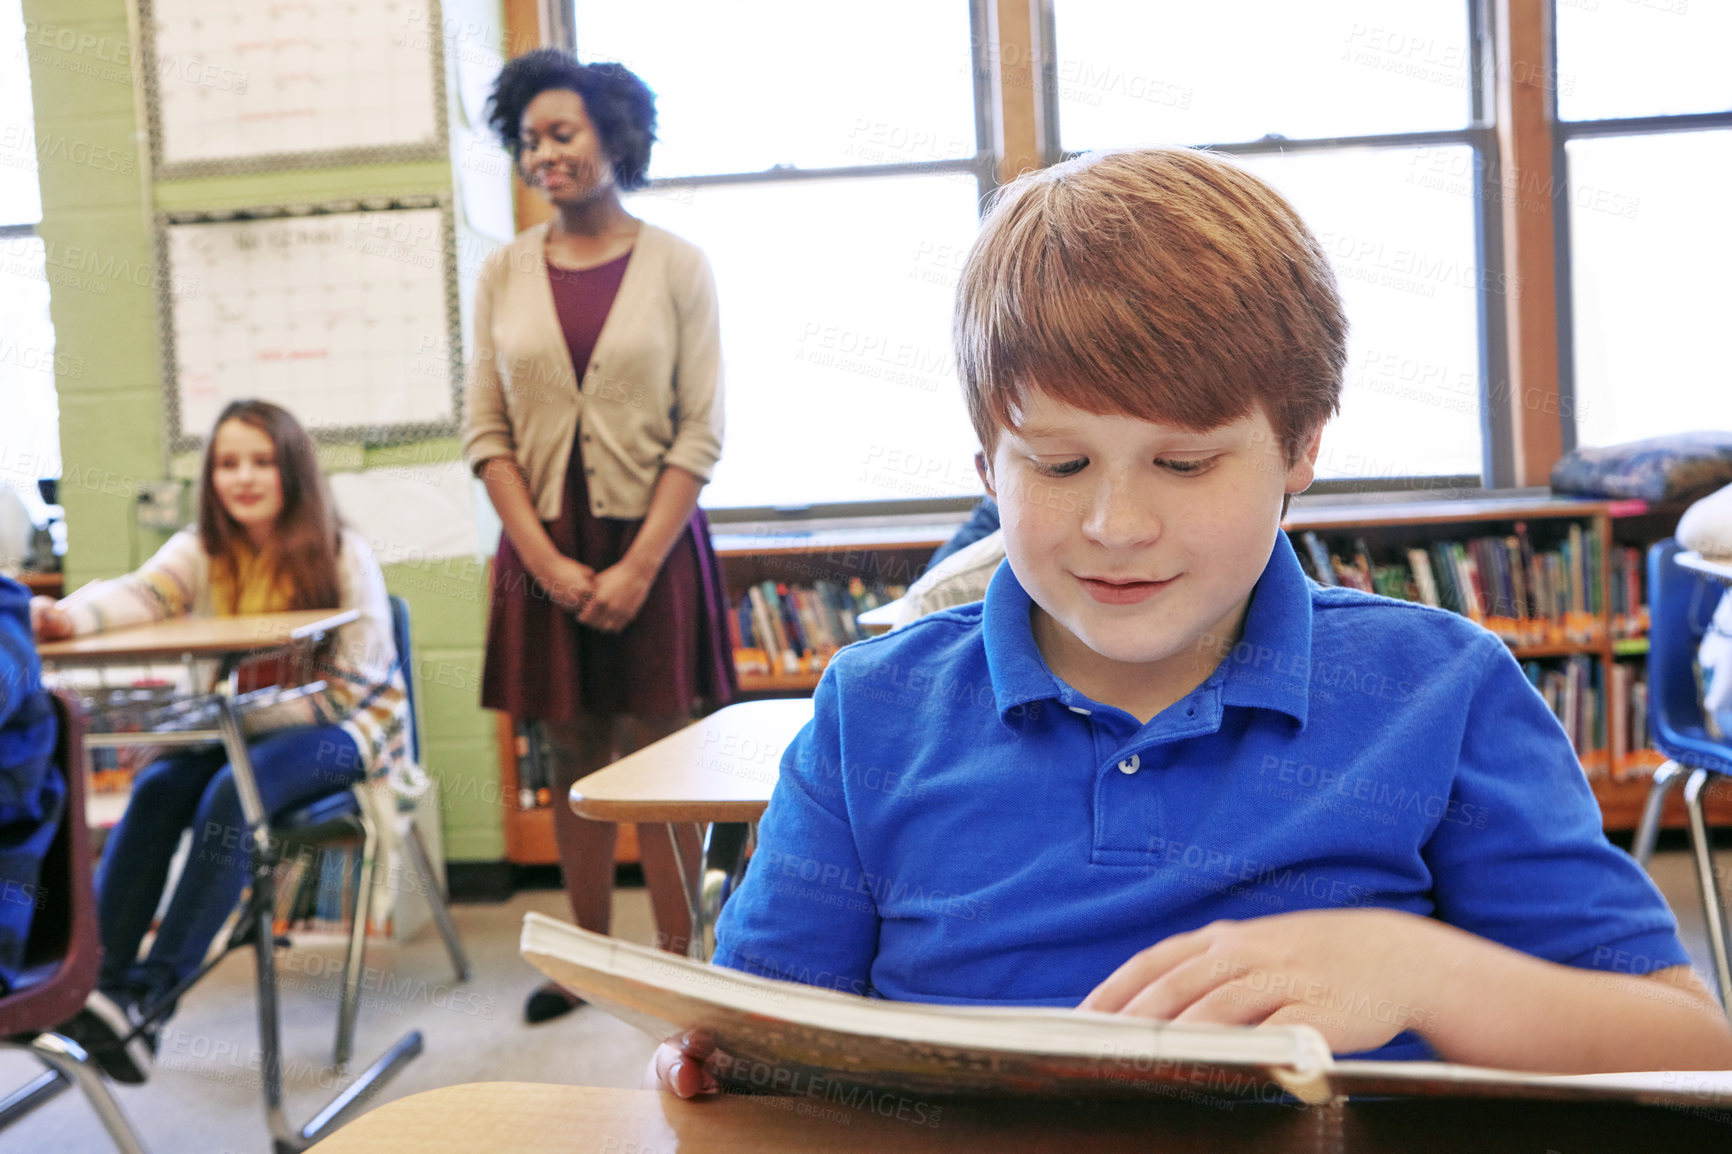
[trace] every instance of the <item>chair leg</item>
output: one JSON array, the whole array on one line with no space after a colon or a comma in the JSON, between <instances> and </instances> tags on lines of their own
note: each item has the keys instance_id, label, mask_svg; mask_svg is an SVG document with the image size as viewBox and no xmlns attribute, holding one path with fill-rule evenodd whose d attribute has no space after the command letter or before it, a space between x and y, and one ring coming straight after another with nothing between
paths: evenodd
<instances>
[{"instance_id":1,"label":"chair leg","mask_svg":"<svg viewBox=\"0 0 1732 1154\"><path fill-rule=\"evenodd\" d=\"M1683 767L1674 761L1668 760L1655 770L1651 787L1636 832L1631 852L1636 862L1645 868L1653 853L1657 839L1661 817L1666 796L1683 778Z\"/></svg>"},{"instance_id":2,"label":"chair leg","mask_svg":"<svg viewBox=\"0 0 1732 1154\"><path fill-rule=\"evenodd\" d=\"M363 831L362 856L356 883L356 897L351 922L351 932L346 956L333 1063L339 1069L345 1068L352 1054L359 988L362 975L367 925L371 908L378 841L378 828L364 808L358 816Z\"/></svg>"},{"instance_id":3,"label":"chair leg","mask_svg":"<svg viewBox=\"0 0 1732 1154\"><path fill-rule=\"evenodd\" d=\"M744 873L747 845L751 834L750 827L744 823L714 823L708 828L703 845L700 894L705 939L704 946L706 957L714 953L714 927L724 904L738 885Z\"/></svg>"},{"instance_id":4,"label":"chair leg","mask_svg":"<svg viewBox=\"0 0 1732 1154\"><path fill-rule=\"evenodd\" d=\"M1692 771L1685 786L1684 797L1690 824L1691 838L1704 908L1705 926L1714 963L1716 980L1723 1008L1732 1014L1732 975L1725 921L1713 867L1709 834L1703 811L1701 795L1711 776L1710 771L1698 768Z\"/></svg>"},{"instance_id":5,"label":"chair leg","mask_svg":"<svg viewBox=\"0 0 1732 1154\"><path fill-rule=\"evenodd\" d=\"M472 972L466 953L451 916L445 895L440 888L427 850L416 823L410 820L407 837L402 841L413 871L423 879L423 889L430 911L451 959L458 981L469 981Z\"/></svg>"},{"instance_id":6,"label":"chair leg","mask_svg":"<svg viewBox=\"0 0 1732 1154\"><path fill-rule=\"evenodd\" d=\"M117 1102L113 1098L99 1073L81 1047L57 1034L47 1033L35 1037L30 1048L37 1057L81 1090L98 1116L118 1150L125 1154L146 1154L146 1148Z\"/></svg>"}]
</instances>

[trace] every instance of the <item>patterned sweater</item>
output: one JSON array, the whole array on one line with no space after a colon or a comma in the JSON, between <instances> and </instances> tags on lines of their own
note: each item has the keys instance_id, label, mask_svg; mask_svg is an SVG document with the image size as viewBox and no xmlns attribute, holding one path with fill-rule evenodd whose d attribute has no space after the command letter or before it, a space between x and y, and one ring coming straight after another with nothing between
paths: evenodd
<instances>
[{"instance_id":1,"label":"patterned sweater","mask_svg":"<svg viewBox=\"0 0 1732 1154\"><path fill-rule=\"evenodd\" d=\"M390 606L381 571L364 539L352 530L344 529L338 558L340 607L358 609L360 617L337 630L332 647L319 658L316 674L327 683L321 692L249 711L245 719L247 732L254 736L290 727L339 724L354 739L369 777L382 774L405 753L408 699L393 640ZM177 533L143 566L132 574L87 585L60 603L79 635L185 615L212 616L210 561L193 527Z\"/></svg>"}]
</instances>

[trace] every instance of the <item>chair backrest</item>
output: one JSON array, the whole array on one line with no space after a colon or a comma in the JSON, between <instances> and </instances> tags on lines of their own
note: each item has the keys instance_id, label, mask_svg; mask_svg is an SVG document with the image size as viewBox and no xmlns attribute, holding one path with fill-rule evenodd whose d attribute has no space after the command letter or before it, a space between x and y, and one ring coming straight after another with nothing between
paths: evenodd
<instances>
[{"instance_id":1,"label":"chair backrest","mask_svg":"<svg viewBox=\"0 0 1732 1154\"><path fill-rule=\"evenodd\" d=\"M1709 764L1704 758L1725 765L1726 751L1707 740L1693 669L1693 660L1722 592L1717 583L1674 563L1681 548L1673 537L1651 545L1647 559L1650 618L1648 668L1649 719L1655 743L1669 758L1693 765Z\"/></svg>"},{"instance_id":2,"label":"chair backrest","mask_svg":"<svg viewBox=\"0 0 1732 1154\"><path fill-rule=\"evenodd\" d=\"M48 1030L77 1012L96 983L100 954L90 848L85 809L85 776L82 718L71 699L52 693L58 727L54 759L66 782L66 804L59 829L43 863L37 889L43 900L33 917L26 949L25 974L19 988L0 998L0 1036Z\"/></svg>"},{"instance_id":3,"label":"chair backrest","mask_svg":"<svg viewBox=\"0 0 1732 1154\"><path fill-rule=\"evenodd\" d=\"M408 699L407 716L407 746L410 759L416 763L420 763L420 746L417 703L412 652L410 611L406 599L392 594L389 598L392 620L392 633L397 655L398 667L402 674Z\"/></svg>"}]
</instances>

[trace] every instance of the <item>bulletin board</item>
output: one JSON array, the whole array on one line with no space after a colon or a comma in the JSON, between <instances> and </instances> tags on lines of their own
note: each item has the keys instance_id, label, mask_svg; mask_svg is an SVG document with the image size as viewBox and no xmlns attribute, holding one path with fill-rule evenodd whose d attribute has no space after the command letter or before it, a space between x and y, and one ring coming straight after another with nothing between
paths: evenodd
<instances>
[{"instance_id":1,"label":"bulletin board","mask_svg":"<svg viewBox=\"0 0 1732 1154\"><path fill-rule=\"evenodd\" d=\"M443 21L438 0L140 0L141 55L153 166L158 179L173 179L279 169L446 158L447 150Z\"/></svg>"},{"instance_id":2,"label":"bulletin board","mask_svg":"<svg viewBox=\"0 0 1732 1154\"><path fill-rule=\"evenodd\" d=\"M381 445L456 434L462 362L453 214L449 197L427 197L308 206L274 206L221 214L161 214L157 222L158 281L167 441L172 452L197 449L222 406L236 398L251 397L279 403L293 412L317 441Z\"/></svg>"}]
</instances>

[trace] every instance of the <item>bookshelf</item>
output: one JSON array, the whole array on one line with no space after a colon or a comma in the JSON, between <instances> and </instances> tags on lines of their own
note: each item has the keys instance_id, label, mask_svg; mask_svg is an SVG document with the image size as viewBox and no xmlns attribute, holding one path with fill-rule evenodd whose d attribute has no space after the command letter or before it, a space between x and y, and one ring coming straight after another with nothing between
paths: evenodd
<instances>
[{"instance_id":1,"label":"bookshelf","mask_svg":"<svg viewBox=\"0 0 1732 1154\"><path fill-rule=\"evenodd\" d=\"M518 768L520 753L519 738L511 718L506 713L494 712L500 774L500 795L506 844L506 861L519 865L556 865L559 860L554 832L552 804L564 804L564 799L548 798L546 804L525 808L519 802L520 785ZM636 826L628 824L620 826L615 855L616 864L636 863L639 859Z\"/></svg>"},{"instance_id":2,"label":"bookshelf","mask_svg":"<svg viewBox=\"0 0 1732 1154\"><path fill-rule=\"evenodd\" d=\"M1481 536L1506 536L1521 522L1537 547L1558 544L1575 524L1583 541L1592 540L1596 583L1603 601L1589 617L1589 636L1510 645L1518 660L1552 666L1580 657L1597 670L1597 685L1610 687L1615 663L1639 668L1647 649L1645 633L1619 637L1609 603L1615 549L1640 549L1672 533L1685 505L1555 498L1543 489L1490 494L1447 491L1425 498L1409 493L1301 496L1282 525L1309 568L1303 534L1312 532L1337 554L1364 540L1374 561L1394 561L1411 548ZM955 512L849 520L712 524L712 538L733 605L750 586L766 580L790 585L858 579L879 589L908 584L918 577L934 549L949 538L964 516ZM1588 749L1581 758L1609 831L1630 831L1637 825L1658 756L1651 751L1634 752L1614 763L1603 748ZM501 717L500 755L508 860L519 863L556 862L549 810L517 810L516 756L509 722ZM817 686L821 669L747 675L740 677L741 699L807 695ZM1732 790L1707 797L1709 822L1732 825ZM1682 800L1674 792L1662 817L1665 828L1684 827ZM635 830L622 830L619 861L635 860Z\"/></svg>"},{"instance_id":3,"label":"bookshelf","mask_svg":"<svg viewBox=\"0 0 1732 1154\"><path fill-rule=\"evenodd\" d=\"M1392 559L1411 547L1480 536L1503 536L1524 524L1537 548L1566 539L1569 525L1579 526L1594 566L1593 579L1600 593L1599 603L1590 614L1591 636L1535 644L1511 643L1511 651L1521 662L1549 665L1579 657L1597 670L1597 686L1604 690L1614 685L1614 667L1622 664L1631 680L1638 679L1647 648L1645 619L1617 622L1612 611L1611 596L1617 550L1632 549L1643 555L1651 542L1670 535L1686 505L1556 498L1541 490L1531 493L1406 501L1369 500L1355 497L1323 497L1298 500L1283 525L1304 557L1303 534L1311 531L1333 548L1365 541L1374 559ZM1651 749L1638 749L1614 760L1604 745L1595 744L1580 754L1608 831L1634 830L1647 796L1651 772L1663 759ZM1708 796L1708 819L1715 824L1732 823L1732 798L1721 794ZM1681 798L1669 798L1662 825L1679 829L1686 823ZM1645 558L1636 568L1645 587Z\"/></svg>"},{"instance_id":4,"label":"bookshelf","mask_svg":"<svg viewBox=\"0 0 1732 1154\"><path fill-rule=\"evenodd\" d=\"M1512 653L1525 664L1538 663L1543 674L1576 658L1593 670L1592 679L1602 696L1613 683L1613 666L1623 663L1634 681L1646 654L1645 622L1613 620L1611 593L1617 549L1645 550L1653 541L1669 535L1686 505L1557 498L1542 489L1489 494L1448 490L1417 498L1411 493L1305 496L1296 500L1283 526L1309 569L1303 534L1313 533L1336 554L1363 541L1376 561L1399 561L1407 549L1484 536L1505 537L1520 523L1536 548L1544 551L1567 541L1573 524L1594 568L1583 574L1599 592L1598 608L1572 620L1582 635L1510 642ZM713 540L735 603L749 586L765 580L794 584L821 579L904 585L918 576L932 550L949 537L961 518L951 515L854 522L811 522L795 526L761 523L714 526ZM1581 758L1609 830L1631 830L1637 824L1658 754L1639 749L1613 761L1603 744L1585 750ZM819 670L741 676L742 696L755 697L807 694L817 685ZM1711 795L1708 806L1711 822L1732 824L1732 798ZM1664 814L1665 827L1683 827L1682 800L1672 797Z\"/></svg>"},{"instance_id":5,"label":"bookshelf","mask_svg":"<svg viewBox=\"0 0 1732 1154\"><path fill-rule=\"evenodd\" d=\"M793 525L765 522L712 525L712 541L723 570L732 608L750 587L766 581L793 586L822 581L847 584L857 580L880 596L919 577L934 549L950 538L966 514L923 514L854 520L818 520ZM739 680L742 699L809 694L816 686L822 671L820 666L795 672L741 673Z\"/></svg>"}]
</instances>

